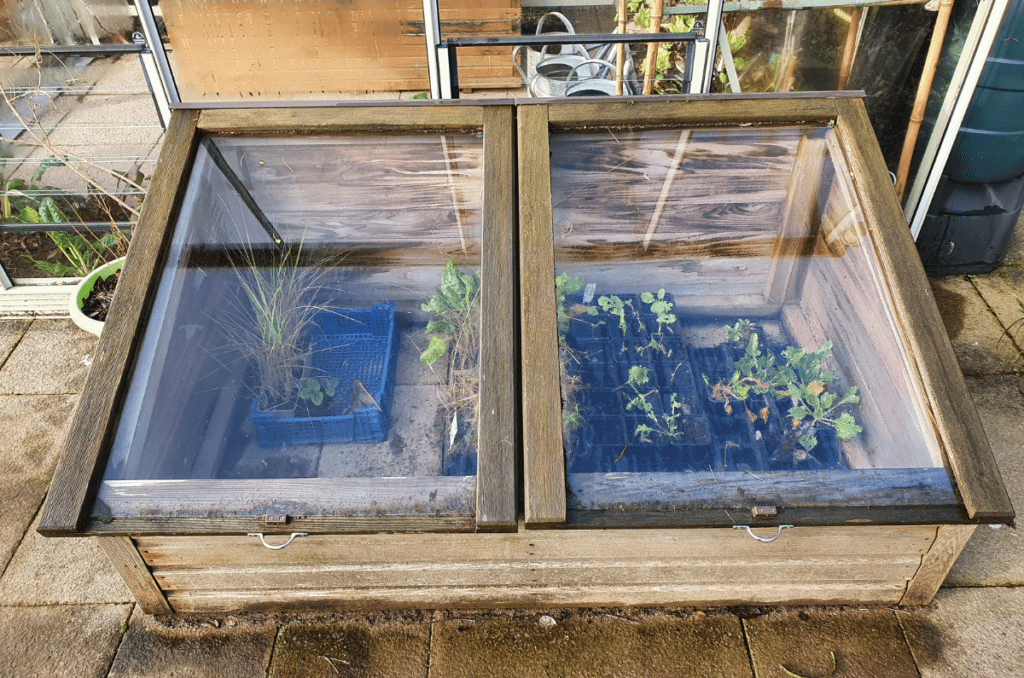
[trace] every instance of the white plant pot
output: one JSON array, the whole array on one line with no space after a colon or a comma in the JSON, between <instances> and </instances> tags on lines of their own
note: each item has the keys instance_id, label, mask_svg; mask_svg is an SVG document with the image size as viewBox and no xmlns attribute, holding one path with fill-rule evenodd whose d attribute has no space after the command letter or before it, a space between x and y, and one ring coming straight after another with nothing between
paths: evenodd
<instances>
[{"instance_id":1,"label":"white plant pot","mask_svg":"<svg viewBox=\"0 0 1024 678\"><path fill-rule=\"evenodd\" d=\"M82 312L81 307L83 301L91 292L98 278L106 279L121 270L125 258L121 258L110 262L94 270L77 285L69 301L69 311L72 321L80 328L95 335L100 336L105 322L98 321L87 316Z\"/></svg>"}]
</instances>

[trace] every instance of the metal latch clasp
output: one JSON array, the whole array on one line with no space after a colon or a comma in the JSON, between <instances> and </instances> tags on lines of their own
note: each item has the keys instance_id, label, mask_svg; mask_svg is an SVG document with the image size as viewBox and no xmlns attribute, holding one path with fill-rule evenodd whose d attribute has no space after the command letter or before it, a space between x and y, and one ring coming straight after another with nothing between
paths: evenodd
<instances>
[{"instance_id":1,"label":"metal latch clasp","mask_svg":"<svg viewBox=\"0 0 1024 678\"><path fill-rule=\"evenodd\" d=\"M760 542L768 543L774 541L780 536L783 529L790 529L794 527L794 525L779 525L778 528L777 534L771 537L759 537L753 533L750 526L746 525L734 525L733 529L744 529L751 537Z\"/></svg>"}]
</instances>

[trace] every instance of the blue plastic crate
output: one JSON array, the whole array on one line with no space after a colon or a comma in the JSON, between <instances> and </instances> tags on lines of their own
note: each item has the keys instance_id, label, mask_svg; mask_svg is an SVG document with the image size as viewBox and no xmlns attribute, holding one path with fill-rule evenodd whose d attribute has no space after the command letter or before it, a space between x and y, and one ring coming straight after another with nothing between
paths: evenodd
<instances>
[{"instance_id":1,"label":"blue plastic crate","mask_svg":"<svg viewBox=\"0 0 1024 678\"><path fill-rule=\"evenodd\" d=\"M319 313L312 319L316 329L311 333L312 377L338 378L338 402L334 415L321 417L280 417L273 413L258 412L255 401L249 411L260 447L355 442L382 442L387 439L394 388L397 348L394 303L377 303L369 310L345 310ZM341 414L349 405L349 393L354 379L359 380L379 406L370 404Z\"/></svg>"}]
</instances>

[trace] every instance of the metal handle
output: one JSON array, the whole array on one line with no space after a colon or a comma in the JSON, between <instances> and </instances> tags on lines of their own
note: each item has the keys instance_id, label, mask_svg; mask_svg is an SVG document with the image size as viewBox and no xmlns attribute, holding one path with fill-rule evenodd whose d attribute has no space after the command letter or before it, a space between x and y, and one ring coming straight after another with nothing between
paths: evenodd
<instances>
[{"instance_id":1,"label":"metal handle","mask_svg":"<svg viewBox=\"0 0 1024 678\"><path fill-rule=\"evenodd\" d=\"M774 541L780 536L783 529L789 529L794 527L794 525L790 525L779 525L777 534L771 537L760 537L754 534L749 525L734 525L733 529L744 529L751 537L760 542L766 543Z\"/></svg>"},{"instance_id":2,"label":"metal handle","mask_svg":"<svg viewBox=\"0 0 1024 678\"><path fill-rule=\"evenodd\" d=\"M290 537L287 542L276 546L267 543L263 533L250 533L246 536L253 537L259 537L260 540L264 547L273 550L280 550L285 548L291 544L297 537L303 537L308 536L308 533L291 533Z\"/></svg>"}]
</instances>

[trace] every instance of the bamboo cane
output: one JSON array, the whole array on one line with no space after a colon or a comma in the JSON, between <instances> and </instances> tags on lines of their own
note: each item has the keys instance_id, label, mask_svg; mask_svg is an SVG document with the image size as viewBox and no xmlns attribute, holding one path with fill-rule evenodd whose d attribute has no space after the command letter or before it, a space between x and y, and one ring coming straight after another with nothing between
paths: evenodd
<instances>
[{"instance_id":1,"label":"bamboo cane","mask_svg":"<svg viewBox=\"0 0 1024 678\"><path fill-rule=\"evenodd\" d=\"M616 78L615 95L620 97L623 93L623 86L622 81L625 62L625 45L621 43L617 46L616 71ZM618 5L618 26L620 35L624 35L626 30L626 8L627 4L626 0L619 0Z\"/></svg>"},{"instance_id":2,"label":"bamboo cane","mask_svg":"<svg viewBox=\"0 0 1024 678\"><path fill-rule=\"evenodd\" d=\"M925 111L932 84L953 4L953 0L940 0L936 21L911 116L898 168L895 188L898 199L902 200L909 172L911 159Z\"/></svg>"},{"instance_id":3,"label":"bamboo cane","mask_svg":"<svg viewBox=\"0 0 1024 678\"><path fill-rule=\"evenodd\" d=\"M860 22L863 10L861 7L854 7L851 12L850 24L847 35L839 76L837 87L838 90L844 90L847 88L852 68Z\"/></svg>"},{"instance_id":4,"label":"bamboo cane","mask_svg":"<svg viewBox=\"0 0 1024 678\"><path fill-rule=\"evenodd\" d=\"M645 73L643 92L644 96L652 93L653 85L653 76L656 68L657 54L659 43L657 42L648 43L647 60L647 67ZM659 33L661 29L661 25L663 8L663 0L653 0L651 19L651 33Z\"/></svg>"}]
</instances>

